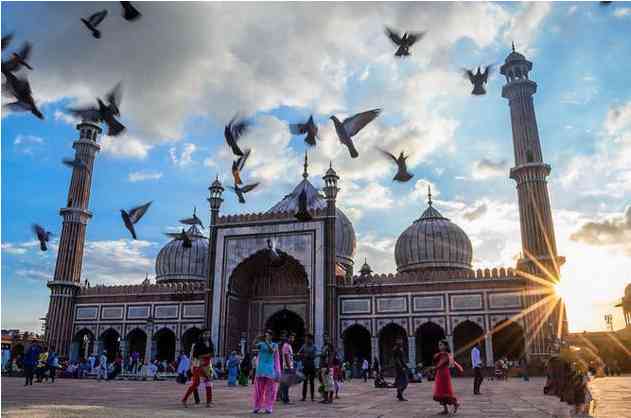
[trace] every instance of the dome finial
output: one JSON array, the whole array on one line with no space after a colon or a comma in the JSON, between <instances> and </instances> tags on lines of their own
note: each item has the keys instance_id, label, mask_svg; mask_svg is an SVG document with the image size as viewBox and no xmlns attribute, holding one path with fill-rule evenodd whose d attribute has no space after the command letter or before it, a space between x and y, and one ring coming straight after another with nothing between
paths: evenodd
<instances>
[{"instance_id":1,"label":"dome finial","mask_svg":"<svg viewBox=\"0 0 631 418\"><path fill-rule=\"evenodd\" d=\"M308 174L308 160L307 151L305 148L304 163L304 168L303 175L302 175L304 179L307 179L309 175Z\"/></svg>"},{"instance_id":2,"label":"dome finial","mask_svg":"<svg viewBox=\"0 0 631 418\"><path fill-rule=\"evenodd\" d=\"M432 185L428 184L428 204L431 208L432 204L432 201L431 186Z\"/></svg>"}]
</instances>

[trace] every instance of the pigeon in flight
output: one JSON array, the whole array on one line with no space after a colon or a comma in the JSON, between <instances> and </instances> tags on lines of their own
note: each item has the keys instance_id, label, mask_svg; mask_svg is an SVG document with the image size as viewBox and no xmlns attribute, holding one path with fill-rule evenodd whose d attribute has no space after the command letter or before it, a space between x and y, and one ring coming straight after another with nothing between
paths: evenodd
<instances>
[{"instance_id":1,"label":"pigeon in flight","mask_svg":"<svg viewBox=\"0 0 631 418\"><path fill-rule=\"evenodd\" d=\"M41 226L37 224L33 224L32 227L33 231L35 234L40 244L40 247L41 251L47 251L47 243L52 235L54 235L52 233L47 231Z\"/></svg>"},{"instance_id":2,"label":"pigeon in flight","mask_svg":"<svg viewBox=\"0 0 631 418\"><path fill-rule=\"evenodd\" d=\"M188 234L185 230L186 229L182 228L181 232L173 233L166 233L164 234L176 240L180 240L184 242L182 242L182 247L185 248L191 248L192 246L192 241Z\"/></svg>"},{"instance_id":3,"label":"pigeon in flight","mask_svg":"<svg viewBox=\"0 0 631 418\"><path fill-rule=\"evenodd\" d=\"M289 124L289 128L292 135L300 135L307 134L304 139L307 144L311 146L315 146L318 133L318 129L313 120L313 116L311 116L306 123Z\"/></svg>"},{"instance_id":4,"label":"pigeon in flight","mask_svg":"<svg viewBox=\"0 0 631 418\"><path fill-rule=\"evenodd\" d=\"M362 112L348 118L341 123L335 115L330 117L334 123L336 132L341 143L347 146L348 149L352 158L357 158L359 155L351 138L356 135L359 131L376 118L380 113L382 109L373 109L373 110Z\"/></svg>"},{"instance_id":5,"label":"pigeon in flight","mask_svg":"<svg viewBox=\"0 0 631 418\"><path fill-rule=\"evenodd\" d=\"M74 168L83 169L88 169L88 167L86 163L81 159L77 157L74 158L76 159L64 158L62 161L63 164L74 169Z\"/></svg>"},{"instance_id":6,"label":"pigeon in flight","mask_svg":"<svg viewBox=\"0 0 631 418\"><path fill-rule=\"evenodd\" d=\"M410 180L413 176L413 174L409 173L407 169L406 159L410 156L404 156L404 152L401 152L398 158L389 152L384 150L380 148L377 148L383 155L390 158L397 164L398 170L396 174L393 178L393 181L406 182Z\"/></svg>"},{"instance_id":7,"label":"pigeon in flight","mask_svg":"<svg viewBox=\"0 0 631 418\"><path fill-rule=\"evenodd\" d=\"M242 155L237 160L233 161L232 168L232 174L234 178L234 183L238 185L243 184L241 177L241 173L246 162L249 156L251 151L250 149L246 149Z\"/></svg>"},{"instance_id":8,"label":"pigeon in flight","mask_svg":"<svg viewBox=\"0 0 631 418\"><path fill-rule=\"evenodd\" d=\"M77 108L69 109L69 112L83 120L88 120L96 122L104 121L108 126L108 136L117 136L126 130L126 127L119 122L116 118L116 116L120 116L120 112L119 108L122 97L122 87L120 82L107 94L105 99L106 103L99 98L95 99L97 100L98 107L92 106L81 108Z\"/></svg>"},{"instance_id":9,"label":"pigeon in flight","mask_svg":"<svg viewBox=\"0 0 631 418\"><path fill-rule=\"evenodd\" d=\"M233 186L227 186L235 192L237 196L240 203L245 204L245 199L244 194L245 194L251 191L256 188L259 184L260 183L255 183L247 185L240 187L236 184Z\"/></svg>"},{"instance_id":10,"label":"pigeon in flight","mask_svg":"<svg viewBox=\"0 0 631 418\"><path fill-rule=\"evenodd\" d=\"M88 29L92 32L92 36L98 40L101 36L101 32L97 29L96 29L99 24L104 20L108 13L107 9L93 14L87 19L81 18L81 20Z\"/></svg>"},{"instance_id":11,"label":"pigeon in flight","mask_svg":"<svg viewBox=\"0 0 631 418\"><path fill-rule=\"evenodd\" d=\"M11 58L7 60L2 62L1 67L2 73L6 75L9 72L14 72L20 69L20 67L24 67L30 70L33 69L27 61L30 55L32 47L29 42L25 42L24 45L20 51L12 53Z\"/></svg>"},{"instance_id":12,"label":"pigeon in flight","mask_svg":"<svg viewBox=\"0 0 631 418\"><path fill-rule=\"evenodd\" d=\"M313 218L311 214L308 209L307 195L305 190L303 189L299 195L298 200L298 209L294 215L296 219L302 222L306 222L312 220Z\"/></svg>"},{"instance_id":13,"label":"pigeon in flight","mask_svg":"<svg viewBox=\"0 0 631 418\"><path fill-rule=\"evenodd\" d=\"M399 33L388 27L386 27L385 30L386 34L389 38L398 48L394 55L398 57L410 56L409 48L418 41L423 38L426 32L405 32L402 37Z\"/></svg>"},{"instance_id":14,"label":"pigeon in flight","mask_svg":"<svg viewBox=\"0 0 631 418\"><path fill-rule=\"evenodd\" d=\"M138 238L135 231L134 224L138 223L147 211L152 202L151 201L143 205L133 208L128 212L122 209L120 210L122 218L126 228L129 230L134 240Z\"/></svg>"},{"instance_id":15,"label":"pigeon in flight","mask_svg":"<svg viewBox=\"0 0 631 418\"><path fill-rule=\"evenodd\" d=\"M143 16L142 15L129 1L120 1L121 5L123 9L123 18L128 21L133 21L138 19Z\"/></svg>"},{"instance_id":16,"label":"pigeon in flight","mask_svg":"<svg viewBox=\"0 0 631 418\"><path fill-rule=\"evenodd\" d=\"M204 227L202 222L201 219L196 216L196 208L194 208L194 211L192 217L183 219L178 222L188 225L198 225L203 229Z\"/></svg>"},{"instance_id":17,"label":"pigeon in flight","mask_svg":"<svg viewBox=\"0 0 631 418\"><path fill-rule=\"evenodd\" d=\"M231 148L234 155L239 156L243 156L244 154L239 147L237 143L239 139L242 135L246 134L251 124L249 121L243 119L239 119L236 114L225 128L224 135L227 143Z\"/></svg>"},{"instance_id":18,"label":"pigeon in flight","mask_svg":"<svg viewBox=\"0 0 631 418\"><path fill-rule=\"evenodd\" d=\"M486 93L485 85L488 81L488 77L492 69L492 64L485 67L484 72L481 72L481 67L478 67L476 73L473 73L473 71L468 69L464 69L464 74L469 80L473 85L474 87L471 93L473 95L485 95Z\"/></svg>"},{"instance_id":19,"label":"pigeon in flight","mask_svg":"<svg viewBox=\"0 0 631 418\"><path fill-rule=\"evenodd\" d=\"M19 112L27 111L30 112L38 118L43 120L44 116L37 107L34 100L29 82L23 78L19 78L10 72L5 73L6 82L3 87L5 87L8 94L14 97L17 101L5 104L4 107L12 111Z\"/></svg>"},{"instance_id":20,"label":"pigeon in flight","mask_svg":"<svg viewBox=\"0 0 631 418\"><path fill-rule=\"evenodd\" d=\"M8 47L12 40L14 36L13 32L9 34L1 37L1 50L3 50Z\"/></svg>"}]
</instances>

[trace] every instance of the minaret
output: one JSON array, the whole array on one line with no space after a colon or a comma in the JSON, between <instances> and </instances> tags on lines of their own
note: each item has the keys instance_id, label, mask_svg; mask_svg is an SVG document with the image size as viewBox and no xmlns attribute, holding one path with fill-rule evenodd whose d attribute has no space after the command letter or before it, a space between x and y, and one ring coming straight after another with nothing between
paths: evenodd
<instances>
[{"instance_id":1,"label":"minaret","mask_svg":"<svg viewBox=\"0 0 631 418\"><path fill-rule=\"evenodd\" d=\"M339 178L336 173L331 164L323 178L325 185L323 189L327 205L326 208L325 233L325 244L324 248L325 254L325 299L324 304L325 320L324 329L331 343L337 344L337 310L336 287L336 250L335 245L336 239L335 235L336 211L336 197L339 190L337 186Z\"/></svg>"},{"instance_id":2,"label":"minaret","mask_svg":"<svg viewBox=\"0 0 631 418\"><path fill-rule=\"evenodd\" d=\"M507 82L502 89L502 96L509 101L514 149L515 165L510 171L510 178L516 181L517 185L522 245L522 255L517 264L517 270L526 273L521 275L527 277L527 287L526 304L531 307L548 295L553 295L553 288L538 280L534 280L529 274L554 284L560 279L560 267L566 259L558 256L550 203L546 180L551 170L550 164L544 164L532 96L537 91L537 84L528 78L533 64L516 51L513 43L513 48L499 71L505 76ZM566 330L564 318L559 327L559 317L564 310L560 306L563 302L556 299L529 313L526 318L530 332L535 334L531 340L528 350L531 354L546 354L549 350L553 330ZM551 304L558 304L550 315Z\"/></svg>"},{"instance_id":3,"label":"minaret","mask_svg":"<svg viewBox=\"0 0 631 418\"><path fill-rule=\"evenodd\" d=\"M219 211L223 201L222 194L224 189L217 176L215 180L209 188L209 198L207 199L210 205L209 240L209 274L205 298L206 316L206 329L211 330L212 322L212 292L214 280L214 276L216 257L216 247L217 221L219 217ZM214 343L216 349L219 349L218 344L217 335L212 335Z\"/></svg>"},{"instance_id":4,"label":"minaret","mask_svg":"<svg viewBox=\"0 0 631 418\"><path fill-rule=\"evenodd\" d=\"M527 76L533 65L522 54L515 52L513 44L513 50L508 56L500 71L507 81L502 90L502 97L509 99L515 159L515 165L510 171L510 176L517 184L523 254L517 265L518 269L550 279L532 260L534 258L558 279L560 266L564 261L563 257L558 257L549 197L546 179L551 170L550 166L543 162L541 147L532 96L537 91L537 84Z\"/></svg>"},{"instance_id":5,"label":"minaret","mask_svg":"<svg viewBox=\"0 0 631 418\"><path fill-rule=\"evenodd\" d=\"M88 209L94 160L100 148L96 141L98 136L101 132L101 128L93 122L84 121L75 126L81 137L72 144L75 151L75 158L81 160L85 163L85 167L73 167L66 207L60 209L60 214L63 218L63 224L59 242L59 247L53 280L48 282L51 294L47 319L48 330L46 336L46 341L55 348L62 357L69 355L69 348L72 337L72 328L74 317L75 296L80 287L82 263L87 222L93 216Z\"/></svg>"}]
</instances>

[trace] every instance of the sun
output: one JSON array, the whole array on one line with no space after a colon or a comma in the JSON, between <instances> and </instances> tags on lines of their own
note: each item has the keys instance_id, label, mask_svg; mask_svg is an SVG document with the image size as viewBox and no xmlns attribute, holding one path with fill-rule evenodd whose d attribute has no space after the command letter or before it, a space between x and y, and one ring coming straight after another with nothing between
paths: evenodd
<instances>
[{"instance_id":1,"label":"sun","mask_svg":"<svg viewBox=\"0 0 631 418\"><path fill-rule=\"evenodd\" d=\"M555 284L554 287L555 294L561 299L565 301L569 300L568 299L572 294L575 289L572 289L571 282L567 280L563 280Z\"/></svg>"}]
</instances>

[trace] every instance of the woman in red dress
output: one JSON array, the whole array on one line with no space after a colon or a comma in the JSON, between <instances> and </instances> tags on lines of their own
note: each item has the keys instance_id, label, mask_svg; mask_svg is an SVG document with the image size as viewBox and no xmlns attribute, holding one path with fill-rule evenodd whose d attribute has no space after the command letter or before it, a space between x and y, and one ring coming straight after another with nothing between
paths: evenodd
<instances>
[{"instance_id":1,"label":"woman in red dress","mask_svg":"<svg viewBox=\"0 0 631 418\"><path fill-rule=\"evenodd\" d=\"M434 384L433 399L441 404L445 408L439 415L445 415L449 414L447 405L454 405L453 414L457 412L459 404L454 392L451 380L450 371L450 367L458 367L459 365L453 360L453 356L450 352L448 342L442 339L439 343L439 352L435 354L433 360L435 372L435 379Z\"/></svg>"}]
</instances>

